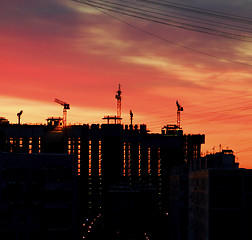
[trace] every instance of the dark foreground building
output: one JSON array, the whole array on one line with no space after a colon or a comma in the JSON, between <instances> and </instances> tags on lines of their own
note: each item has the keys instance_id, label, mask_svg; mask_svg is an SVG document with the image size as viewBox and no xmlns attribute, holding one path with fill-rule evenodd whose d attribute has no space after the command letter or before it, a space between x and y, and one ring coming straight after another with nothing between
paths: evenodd
<instances>
[{"instance_id":1,"label":"dark foreground building","mask_svg":"<svg viewBox=\"0 0 252 240\"><path fill-rule=\"evenodd\" d=\"M45 239L49 240L62 239L77 239L78 233L77 196L77 159L73 156L61 154L54 155L52 154L37 154L15 153L0 153L0 240L41 240Z\"/></svg>"},{"instance_id":2,"label":"dark foreground building","mask_svg":"<svg viewBox=\"0 0 252 240\"><path fill-rule=\"evenodd\" d=\"M24 125L4 123L0 125L0 151L12 153L39 153L55 153L73 154L77 158L78 164L78 206L80 233L79 238L100 239L101 235L113 239L145 239L147 234L153 235L153 239L167 239L169 219L169 208L170 170L174 165L189 164L192 160L200 157L201 144L204 143L204 135L184 135L182 130L178 127L173 125L164 127L161 134L150 134L145 125L123 125L119 124L85 125L75 125L64 127L60 118L47 118L47 125Z\"/></svg>"},{"instance_id":3,"label":"dark foreground building","mask_svg":"<svg viewBox=\"0 0 252 240\"><path fill-rule=\"evenodd\" d=\"M171 183L170 191L171 199L170 203L171 209L171 240L180 240L184 239L195 240L201 239L208 240L236 239L247 240L252 238L251 226L252 222L251 218L252 208L252 169L240 169L238 165L235 161L235 157L232 150L222 150L222 152L207 155L198 159L192 160L190 166L176 166L171 172Z\"/></svg>"}]
</instances>

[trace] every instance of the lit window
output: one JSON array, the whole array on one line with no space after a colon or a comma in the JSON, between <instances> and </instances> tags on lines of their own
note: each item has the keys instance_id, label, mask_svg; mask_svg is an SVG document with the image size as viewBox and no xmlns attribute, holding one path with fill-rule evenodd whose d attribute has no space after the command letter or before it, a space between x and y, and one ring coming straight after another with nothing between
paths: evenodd
<instances>
[{"instance_id":1,"label":"lit window","mask_svg":"<svg viewBox=\"0 0 252 240\"><path fill-rule=\"evenodd\" d=\"M161 176L161 165L160 152L160 148L158 148L158 176Z\"/></svg>"},{"instance_id":2,"label":"lit window","mask_svg":"<svg viewBox=\"0 0 252 240\"><path fill-rule=\"evenodd\" d=\"M124 143L123 158L123 176L127 175L126 174L126 143Z\"/></svg>"},{"instance_id":3,"label":"lit window","mask_svg":"<svg viewBox=\"0 0 252 240\"><path fill-rule=\"evenodd\" d=\"M138 154L139 158L138 161L138 166L139 164L138 168L139 166L138 171L138 175L141 176L141 146L139 142Z\"/></svg>"},{"instance_id":4,"label":"lit window","mask_svg":"<svg viewBox=\"0 0 252 240\"><path fill-rule=\"evenodd\" d=\"M148 148L148 174L151 174L151 162L150 159L151 161L150 156L150 148Z\"/></svg>"}]
</instances>

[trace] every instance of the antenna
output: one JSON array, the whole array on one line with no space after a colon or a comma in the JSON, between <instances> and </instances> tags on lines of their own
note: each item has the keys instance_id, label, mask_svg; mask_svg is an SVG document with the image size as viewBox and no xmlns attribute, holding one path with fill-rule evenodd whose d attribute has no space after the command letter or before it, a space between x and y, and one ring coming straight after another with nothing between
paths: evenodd
<instances>
[{"instance_id":1,"label":"antenna","mask_svg":"<svg viewBox=\"0 0 252 240\"><path fill-rule=\"evenodd\" d=\"M23 114L23 110L21 110L21 111L17 113L18 119L18 123L20 126L21 115Z\"/></svg>"},{"instance_id":2,"label":"antenna","mask_svg":"<svg viewBox=\"0 0 252 240\"><path fill-rule=\"evenodd\" d=\"M67 110L71 109L70 108L70 105L67 103L56 98L55 98L54 102L55 102L63 106L63 126L66 127L67 114Z\"/></svg>"},{"instance_id":3,"label":"antenna","mask_svg":"<svg viewBox=\"0 0 252 240\"><path fill-rule=\"evenodd\" d=\"M179 101L176 101L177 109L177 125L180 129L180 112L183 111L183 107L181 107L179 103L177 102Z\"/></svg>"},{"instance_id":4,"label":"antenna","mask_svg":"<svg viewBox=\"0 0 252 240\"><path fill-rule=\"evenodd\" d=\"M120 84L119 83L119 88L117 92L116 91L117 95L116 93L115 97L117 100L117 123L119 123L120 125L121 121L121 93L122 93Z\"/></svg>"}]
</instances>

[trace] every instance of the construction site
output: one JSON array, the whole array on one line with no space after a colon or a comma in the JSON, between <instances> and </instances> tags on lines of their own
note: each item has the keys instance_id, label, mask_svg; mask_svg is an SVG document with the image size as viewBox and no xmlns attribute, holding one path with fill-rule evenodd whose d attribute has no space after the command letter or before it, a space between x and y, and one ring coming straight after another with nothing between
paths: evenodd
<instances>
[{"instance_id":1,"label":"construction site","mask_svg":"<svg viewBox=\"0 0 252 240\"><path fill-rule=\"evenodd\" d=\"M80 239L97 239L105 235L111 239L146 239L146 234L157 235L161 239L167 235L167 226L169 226L169 199L170 171L173 166L180 165L190 165L191 161L200 158L201 146L205 140L205 135L184 134L180 124L180 112L184 110L177 101L177 124L173 125L166 124L161 130L160 134L149 132L145 124L133 125L133 112L130 110L131 124L127 125L122 125L121 108L122 91L120 84L115 96L117 103L117 114L102 117L107 123L99 124L67 125L67 112L70 108L70 104L55 98L55 102L63 107L63 117L48 117L46 125L35 125L21 124L22 110L17 114L18 124L12 124L5 118L0 118L0 152L5 152L11 154L25 154L35 156L47 154L51 157L59 154L70 155L75 159L77 182L77 205L78 227L77 234ZM89 228L85 219L97 219L97 215L101 220L97 227ZM8 232L8 229L1 228L0 232ZM65 231L58 228L50 231ZM46 239L51 239L49 232ZM40 229L41 233L46 230ZM53 236L58 236L55 232Z\"/></svg>"}]
</instances>

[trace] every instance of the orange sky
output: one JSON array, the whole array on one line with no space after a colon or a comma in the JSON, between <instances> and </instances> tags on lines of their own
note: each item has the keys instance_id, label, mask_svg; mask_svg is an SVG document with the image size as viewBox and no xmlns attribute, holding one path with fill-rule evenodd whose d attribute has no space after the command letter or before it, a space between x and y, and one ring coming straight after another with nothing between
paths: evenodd
<instances>
[{"instance_id":1,"label":"orange sky","mask_svg":"<svg viewBox=\"0 0 252 240\"><path fill-rule=\"evenodd\" d=\"M135 124L146 123L150 132L159 132L165 124L176 124L176 99L184 108L181 117L181 126L186 134L206 134L206 143L203 147L203 152L218 151L220 143L225 148L233 149L241 167L252 168L252 128L250 123L252 119L252 67L221 60L191 51L160 39L162 38L199 51L252 65L252 43L241 42L170 27L155 23L113 14L120 19L160 37L158 38L116 20L90 7L67 0L25 0L21 2L17 0L0 0L1 5L0 14L1 18L0 25L0 79L1 83L0 94L0 116L5 117L11 122L17 123L16 113L23 109L22 122L29 123L44 123L48 116L62 116L62 107L53 102L55 97L70 103L71 108L68 112L68 123L103 123L103 115L116 115L116 106L115 93L120 82L122 89L122 115L124 124L128 124L130 120L129 110L133 111ZM223 0L213 1L195 0L190 2L191 5L247 16L251 13L252 3L246 0L234 1Z\"/></svg>"}]
</instances>

